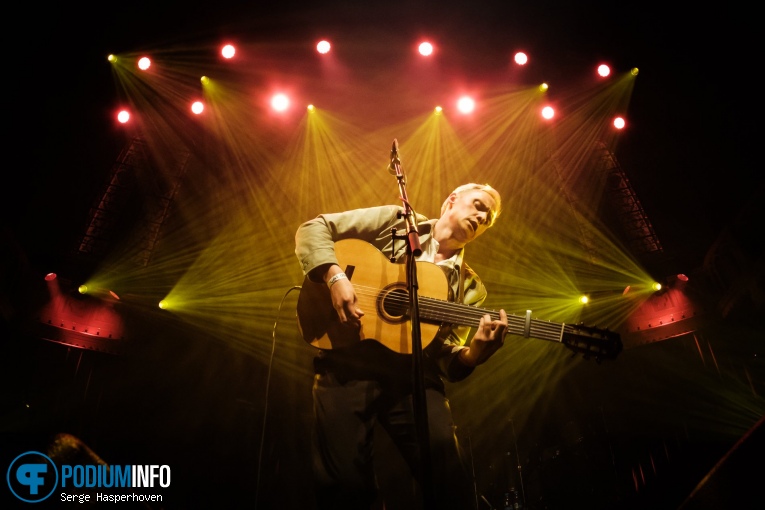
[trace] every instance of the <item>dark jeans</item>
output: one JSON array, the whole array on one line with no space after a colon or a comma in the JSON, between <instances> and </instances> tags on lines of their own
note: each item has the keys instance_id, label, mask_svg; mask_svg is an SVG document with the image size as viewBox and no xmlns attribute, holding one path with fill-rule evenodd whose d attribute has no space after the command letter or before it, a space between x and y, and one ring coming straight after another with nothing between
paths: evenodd
<instances>
[{"instance_id":1,"label":"dark jeans","mask_svg":"<svg viewBox=\"0 0 765 510\"><path fill-rule=\"evenodd\" d=\"M313 390L314 405L313 460L317 506L320 510L337 509L362 510L370 508L377 498L377 486L374 464L374 428L377 423L384 428L410 468L409 481L419 471L418 456L420 452L410 385L398 385L386 380L345 380L330 371L315 376ZM468 510L476 507L471 491L471 483L462 462L448 400L440 390L428 388L425 393L428 416L434 508L442 509ZM411 483L399 485L395 506L386 499L385 510L406 510L423 508L422 489L418 484Z\"/></svg>"}]
</instances>

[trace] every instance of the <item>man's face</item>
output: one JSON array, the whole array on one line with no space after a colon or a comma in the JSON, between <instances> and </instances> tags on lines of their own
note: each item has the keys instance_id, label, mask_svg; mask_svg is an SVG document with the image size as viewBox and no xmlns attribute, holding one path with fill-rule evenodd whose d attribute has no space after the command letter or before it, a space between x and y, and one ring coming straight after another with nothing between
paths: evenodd
<instances>
[{"instance_id":1,"label":"man's face","mask_svg":"<svg viewBox=\"0 0 765 510\"><path fill-rule=\"evenodd\" d=\"M491 224L496 214L496 202L487 192L480 190L468 190L449 197L451 206L446 210L454 237L464 242L469 242L481 235Z\"/></svg>"}]
</instances>

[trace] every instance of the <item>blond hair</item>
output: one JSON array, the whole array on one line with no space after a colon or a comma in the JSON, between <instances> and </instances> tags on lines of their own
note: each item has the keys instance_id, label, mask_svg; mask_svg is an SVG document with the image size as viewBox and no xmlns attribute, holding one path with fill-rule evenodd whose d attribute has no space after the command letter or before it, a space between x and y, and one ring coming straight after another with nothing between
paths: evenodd
<instances>
[{"instance_id":1,"label":"blond hair","mask_svg":"<svg viewBox=\"0 0 765 510\"><path fill-rule=\"evenodd\" d=\"M467 183L469 184L464 184L454 189L449 195L454 194L458 195L463 192L473 190L480 190L489 194L495 200L495 207L491 214L491 218L489 222L489 226L492 226L501 212L501 197L498 191L491 186L487 184ZM449 202L448 196L443 203L441 209L441 216L445 212Z\"/></svg>"}]
</instances>

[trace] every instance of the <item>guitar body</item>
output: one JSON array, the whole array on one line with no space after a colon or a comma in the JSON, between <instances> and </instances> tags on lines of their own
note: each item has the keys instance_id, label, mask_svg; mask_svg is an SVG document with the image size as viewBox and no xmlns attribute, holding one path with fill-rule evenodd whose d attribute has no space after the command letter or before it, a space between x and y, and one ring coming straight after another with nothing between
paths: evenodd
<instances>
[{"instance_id":1,"label":"guitar body","mask_svg":"<svg viewBox=\"0 0 765 510\"><path fill-rule=\"evenodd\" d=\"M336 349L350 346L362 340L375 340L393 351L405 354L412 354L411 329L411 318L409 314L409 300L406 285L406 264L391 263L374 245L355 239L347 239L335 242L335 252L341 267L354 285L358 300L358 306L364 313L359 327L341 324L332 305L330 293L326 284L313 282L305 278L297 303L299 328L304 340L318 349ZM446 300L449 295L449 285L443 270L435 264L417 261L416 265L418 285L418 296ZM426 347L439 331L441 324L424 322L421 318L420 327L422 348Z\"/></svg>"}]
</instances>

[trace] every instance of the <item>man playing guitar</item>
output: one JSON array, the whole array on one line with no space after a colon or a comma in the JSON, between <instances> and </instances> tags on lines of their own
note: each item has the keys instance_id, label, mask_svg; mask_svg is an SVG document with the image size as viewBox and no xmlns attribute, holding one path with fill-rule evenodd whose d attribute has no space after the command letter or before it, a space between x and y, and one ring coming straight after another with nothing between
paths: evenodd
<instances>
[{"instance_id":1,"label":"man playing guitar","mask_svg":"<svg viewBox=\"0 0 765 510\"><path fill-rule=\"evenodd\" d=\"M404 269L408 244L395 237L395 232L407 230L399 206L381 206L321 215L300 225L296 234L296 254L306 278L299 305L305 310L299 322L304 336L320 350L315 358L313 446L313 462L318 509L368 509L377 497L374 459L373 430L376 423L386 430L414 474L418 467L418 440L414 421L411 343ZM444 201L438 220L415 215L422 251L416 263L431 272L419 277L420 292L432 297L432 319L422 324L422 366L433 477L435 508L464 510L472 507L471 481L464 468L443 381L463 381L479 365L484 363L502 346L508 329L508 317L504 310L492 314L480 312L474 321L439 322L438 311L453 303L475 311L488 294L478 275L463 261L464 247L494 225L502 207L499 193L489 185L471 183L457 187ZM466 341L472 326L476 330L472 340Z\"/></svg>"}]
</instances>

